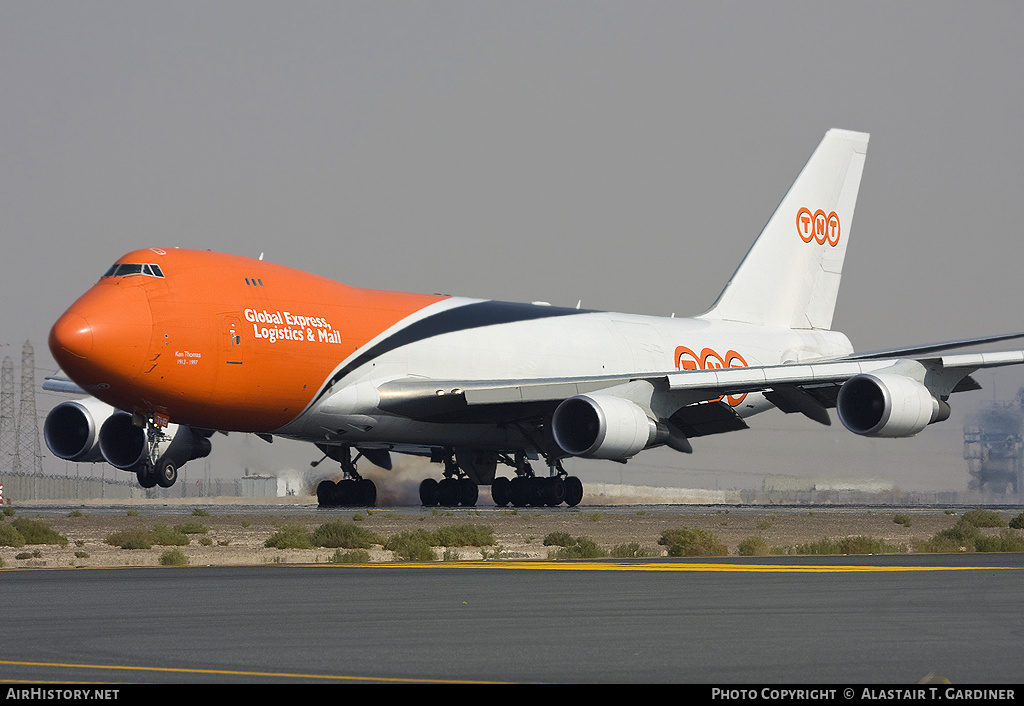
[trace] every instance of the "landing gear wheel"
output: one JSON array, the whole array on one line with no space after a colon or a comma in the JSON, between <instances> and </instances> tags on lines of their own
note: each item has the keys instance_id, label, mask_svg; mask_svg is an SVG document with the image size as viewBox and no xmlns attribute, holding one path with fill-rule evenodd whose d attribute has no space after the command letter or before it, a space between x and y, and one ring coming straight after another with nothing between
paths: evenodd
<instances>
[{"instance_id":1,"label":"landing gear wheel","mask_svg":"<svg viewBox=\"0 0 1024 706\"><path fill-rule=\"evenodd\" d=\"M543 494L545 504L549 507L555 507L561 504L566 498L566 484L564 480L557 476L546 478L544 485Z\"/></svg>"},{"instance_id":2,"label":"landing gear wheel","mask_svg":"<svg viewBox=\"0 0 1024 706\"><path fill-rule=\"evenodd\" d=\"M146 489L155 487L157 484L157 479L155 474L152 469L146 467L138 470L136 472L137 479L141 487L146 488Z\"/></svg>"},{"instance_id":3,"label":"landing gear wheel","mask_svg":"<svg viewBox=\"0 0 1024 706\"><path fill-rule=\"evenodd\" d=\"M575 476L569 476L565 478L565 502L568 507L573 507L579 504L583 497L583 486L581 481Z\"/></svg>"},{"instance_id":4,"label":"landing gear wheel","mask_svg":"<svg viewBox=\"0 0 1024 706\"><path fill-rule=\"evenodd\" d=\"M524 507L529 504L530 479L525 477L518 476L515 478L511 479L509 486L509 499L513 506L518 507Z\"/></svg>"},{"instance_id":5,"label":"landing gear wheel","mask_svg":"<svg viewBox=\"0 0 1024 706\"><path fill-rule=\"evenodd\" d=\"M432 478L427 478L422 481L419 488L419 494L422 505L426 507L433 507L438 505L439 495L438 488L438 484L436 480Z\"/></svg>"},{"instance_id":6,"label":"landing gear wheel","mask_svg":"<svg viewBox=\"0 0 1024 706\"><path fill-rule=\"evenodd\" d=\"M491 485L491 492L493 500L498 507L504 507L508 505L510 501L510 482L508 478L504 477L496 477Z\"/></svg>"},{"instance_id":7,"label":"landing gear wheel","mask_svg":"<svg viewBox=\"0 0 1024 706\"><path fill-rule=\"evenodd\" d=\"M540 477L532 477L528 479L528 505L538 507L543 507L546 503L545 497L547 485L546 478Z\"/></svg>"},{"instance_id":8,"label":"landing gear wheel","mask_svg":"<svg viewBox=\"0 0 1024 706\"><path fill-rule=\"evenodd\" d=\"M326 507L336 505L337 486L335 482L330 480L324 480L318 484L316 492L319 506Z\"/></svg>"},{"instance_id":9,"label":"landing gear wheel","mask_svg":"<svg viewBox=\"0 0 1024 706\"><path fill-rule=\"evenodd\" d=\"M460 496L460 488L458 479L452 478L444 478L438 484L438 504L445 507L454 507L459 504Z\"/></svg>"},{"instance_id":10,"label":"landing gear wheel","mask_svg":"<svg viewBox=\"0 0 1024 706\"><path fill-rule=\"evenodd\" d=\"M375 506L377 493L375 485L372 480L364 479L356 480L357 488L358 504L362 506L371 507Z\"/></svg>"},{"instance_id":11,"label":"landing gear wheel","mask_svg":"<svg viewBox=\"0 0 1024 706\"><path fill-rule=\"evenodd\" d=\"M155 472L156 481L158 485L164 488L169 488L174 485L178 477L177 466L173 460L164 457L159 459L156 465Z\"/></svg>"},{"instance_id":12,"label":"landing gear wheel","mask_svg":"<svg viewBox=\"0 0 1024 706\"><path fill-rule=\"evenodd\" d=\"M475 506L479 495L479 490L477 485L471 478L464 477L458 480L459 486L459 500L461 505L465 507L471 507Z\"/></svg>"}]
</instances>

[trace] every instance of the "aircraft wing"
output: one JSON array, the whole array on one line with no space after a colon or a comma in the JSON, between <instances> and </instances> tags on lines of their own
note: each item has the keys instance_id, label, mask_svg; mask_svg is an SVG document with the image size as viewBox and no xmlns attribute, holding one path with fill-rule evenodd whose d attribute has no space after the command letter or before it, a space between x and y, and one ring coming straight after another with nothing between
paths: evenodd
<instances>
[{"instance_id":1,"label":"aircraft wing","mask_svg":"<svg viewBox=\"0 0 1024 706\"><path fill-rule=\"evenodd\" d=\"M46 391L72 394L89 395L89 393L71 380L65 376L57 374L58 375L48 376L44 379L42 389Z\"/></svg>"},{"instance_id":2,"label":"aircraft wing","mask_svg":"<svg viewBox=\"0 0 1024 706\"><path fill-rule=\"evenodd\" d=\"M526 380L442 381L417 378L397 378L378 387L381 409L421 421L512 421L550 412L565 399L589 393L617 394L614 388L638 381L647 381L661 400L660 406L677 410L673 417L694 436L746 427L737 412L724 403L707 403L722 396L761 392L768 401L785 413L800 412L819 423L830 424L826 409L834 407L840 386L857 375L890 375L913 380L924 385L938 399L946 399L951 393L981 388L970 376L977 369L1024 363L1024 350L958 354L917 358L847 358L809 363L609 376L566 378L542 378Z\"/></svg>"}]
</instances>

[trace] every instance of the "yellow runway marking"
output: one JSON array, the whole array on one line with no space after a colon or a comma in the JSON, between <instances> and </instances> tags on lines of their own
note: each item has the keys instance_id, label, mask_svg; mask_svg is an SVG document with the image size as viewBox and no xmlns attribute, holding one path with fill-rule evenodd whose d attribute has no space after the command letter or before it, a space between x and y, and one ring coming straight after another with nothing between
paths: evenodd
<instances>
[{"instance_id":1,"label":"yellow runway marking","mask_svg":"<svg viewBox=\"0 0 1024 706\"><path fill-rule=\"evenodd\" d=\"M355 566L389 568L442 568L583 571L628 571L711 572L785 573L818 573L938 571L1011 570L1015 567L981 566L888 566L769 564L706 563L622 562L554 562L532 561L458 561L458 562L406 563L402 562L354 565L318 564L339 568Z\"/></svg>"},{"instance_id":2,"label":"yellow runway marking","mask_svg":"<svg viewBox=\"0 0 1024 706\"><path fill-rule=\"evenodd\" d=\"M474 680L454 680L383 677L332 675L301 673L246 671L238 670L221 670L190 668L148 667L121 665L108 665L0 660L0 665L66 668L97 670L173 673L200 675L247 676L270 678L279 678L314 680L327 680L357 682L396 683L438 683L493 684L501 682Z\"/></svg>"},{"instance_id":3,"label":"yellow runway marking","mask_svg":"<svg viewBox=\"0 0 1024 706\"><path fill-rule=\"evenodd\" d=\"M766 564L657 562L571 561L497 561L406 562L389 562L358 564L309 563L293 563L225 566L219 568L249 568L256 566L268 568L387 568L448 569L552 570L557 571L712 572L780 573L846 573L869 572L910 572L1020 570L1020 567L997 566L908 566ZM87 570L127 570L132 569L175 570L204 569L209 567L198 565L179 567L146 566L94 567L16 567L0 569L0 573L11 572Z\"/></svg>"}]
</instances>

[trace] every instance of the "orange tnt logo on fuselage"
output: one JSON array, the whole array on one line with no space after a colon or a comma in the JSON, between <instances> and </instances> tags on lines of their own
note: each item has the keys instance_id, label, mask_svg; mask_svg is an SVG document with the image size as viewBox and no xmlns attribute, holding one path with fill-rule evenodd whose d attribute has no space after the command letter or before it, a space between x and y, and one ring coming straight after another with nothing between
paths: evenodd
<instances>
[{"instance_id":1,"label":"orange tnt logo on fuselage","mask_svg":"<svg viewBox=\"0 0 1024 706\"><path fill-rule=\"evenodd\" d=\"M686 346L678 346L675 351L675 369L687 371L747 367L746 361L740 354L733 350L728 350L724 357L711 348L703 348L699 356ZM716 402L726 398L730 406L738 406L746 396L746 392L737 396L722 396L710 401Z\"/></svg>"},{"instance_id":2,"label":"orange tnt logo on fuselage","mask_svg":"<svg viewBox=\"0 0 1024 706\"><path fill-rule=\"evenodd\" d=\"M839 243L841 229L838 215L833 211L827 214L821 209L812 212L809 208L803 207L798 212L796 218L797 232L800 238L806 243L816 242L823 245L827 242L830 246L835 247Z\"/></svg>"}]
</instances>

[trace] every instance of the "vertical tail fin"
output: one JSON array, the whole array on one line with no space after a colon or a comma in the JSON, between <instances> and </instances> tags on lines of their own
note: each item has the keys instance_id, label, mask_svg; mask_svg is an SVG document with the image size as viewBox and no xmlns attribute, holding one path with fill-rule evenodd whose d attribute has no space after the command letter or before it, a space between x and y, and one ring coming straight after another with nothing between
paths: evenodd
<instances>
[{"instance_id":1,"label":"vertical tail fin","mask_svg":"<svg viewBox=\"0 0 1024 706\"><path fill-rule=\"evenodd\" d=\"M700 317L798 329L830 329L868 143L869 134L833 129L828 131L711 309Z\"/></svg>"}]
</instances>

